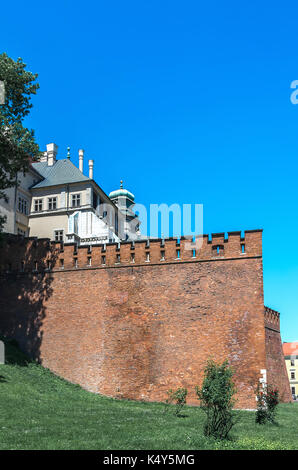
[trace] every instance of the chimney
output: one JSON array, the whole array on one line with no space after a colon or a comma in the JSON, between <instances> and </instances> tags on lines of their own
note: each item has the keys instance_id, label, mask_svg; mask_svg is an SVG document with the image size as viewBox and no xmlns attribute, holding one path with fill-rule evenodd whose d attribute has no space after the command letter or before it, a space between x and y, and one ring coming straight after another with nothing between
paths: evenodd
<instances>
[{"instance_id":1,"label":"chimney","mask_svg":"<svg viewBox=\"0 0 298 470\"><path fill-rule=\"evenodd\" d=\"M47 162L48 158L46 150L41 157L40 155L39 162Z\"/></svg>"},{"instance_id":2,"label":"chimney","mask_svg":"<svg viewBox=\"0 0 298 470\"><path fill-rule=\"evenodd\" d=\"M93 179L93 167L94 161L92 160L87 161L89 162L89 178L92 179Z\"/></svg>"},{"instance_id":3,"label":"chimney","mask_svg":"<svg viewBox=\"0 0 298 470\"><path fill-rule=\"evenodd\" d=\"M47 145L47 158L48 166L53 166L56 161L57 151L58 151L58 147L56 144L52 143L48 144Z\"/></svg>"},{"instance_id":4,"label":"chimney","mask_svg":"<svg viewBox=\"0 0 298 470\"><path fill-rule=\"evenodd\" d=\"M84 150L80 149L79 152L79 169L83 174L83 162L84 154Z\"/></svg>"}]
</instances>

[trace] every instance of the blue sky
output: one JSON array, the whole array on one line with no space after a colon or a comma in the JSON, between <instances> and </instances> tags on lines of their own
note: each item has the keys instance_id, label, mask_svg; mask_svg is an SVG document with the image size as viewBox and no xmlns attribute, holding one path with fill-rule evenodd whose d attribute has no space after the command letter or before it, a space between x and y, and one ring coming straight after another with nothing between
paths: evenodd
<instances>
[{"instance_id":1,"label":"blue sky","mask_svg":"<svg viewBox=\"0 0 298 470\"><path fill-rule=\"evenodd\" d=\"M94 158L94 177L107 193L118 187L121 177L140 203L200 203L204 205L204 233L263 228L264 278L265 304L281 312L282 337L284 341L298 340L298 253L296 241L298 230L297 208L298 106L290 102L291 82L298 79L298 53L297 40L298 6L291 2L252 1L246 4L238 1L220 2L182 1L77 1L25 2L16 0L12 5L7 2L1 5L0 47L13 58L22 57L30 70L39 74L40 91L33 101L34 107L26 124L36 130L37 140L43 150L48 142L59 144L59 157L65 156L67 146L71 147L72 160L77 164L79 148L85 148L85 159Z\"/></svg>"}]
</instances>

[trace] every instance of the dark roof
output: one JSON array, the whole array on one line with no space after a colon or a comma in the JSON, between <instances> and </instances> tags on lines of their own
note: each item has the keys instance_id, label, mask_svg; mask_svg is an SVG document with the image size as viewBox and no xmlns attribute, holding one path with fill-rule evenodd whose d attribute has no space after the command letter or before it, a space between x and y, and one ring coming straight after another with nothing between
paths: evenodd
<instances>
[{"instance_id":1,"label":"dark roof","mask_svg":"<svg viewBox=\"0 0 298 470\"><path fill-rule=\"evenodd\" d=\"M62 159L55 162L53 166L48 166L47 162L32 163L32 166L44 179L40 182L34 185L33 188L39 188L53 186L63 184L73 183L87 181L91 181L91 179L84 175L82 173L69 159Z\"/></svg>"}]
</instances>

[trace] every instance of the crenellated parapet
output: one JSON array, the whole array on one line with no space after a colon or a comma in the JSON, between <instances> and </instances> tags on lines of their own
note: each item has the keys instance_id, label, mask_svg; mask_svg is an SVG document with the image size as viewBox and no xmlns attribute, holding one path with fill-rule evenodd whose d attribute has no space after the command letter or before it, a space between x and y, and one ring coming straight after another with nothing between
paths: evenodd
<instances>
[{"instance_id":1,"label":"crenellated parapet","mask_svg":"<svg viewBox=\"0 0 298 470\"><path fill-rule=\"evenodd\" d=\"M280 313L270 308L265 306L264 308L265 328L267 328L275 331L280 332Z\"/></svg>"},{"instance_id":2,"label":"crenellated parapet","mask_svg":"<svg viewBox=\"0 0 298 470\"><path fill-rule=\"evenodd\" d=\"M249 230L244 232L244 237L238 232L218 233L199 237L194 241L184 237L180 239L173 238L165 239L138 240L134 242L128 242L80 246L75 243L67 244L52 241L48 239L24 238L7 235L0 249L0 269L1 273L18 272L33 272L104 268L157 264L187 263L235 259L262 257L262 230Z\"/></svg>"},{"instance_id":3,"label":"crenellated parapet","mask_svg":"<svg viewBox=\"0 0 298 470\"><path fill-rule=\"evenodd\" d=\"M201 386L207 361L218 358L227 359L235 371L235 385L237 389L237 408L256 408L255 390L261 376L278 389L282 400L289 401L291 396L282 353L278 312L263 307L262 230L220 233L203 236L194 243L187 239L155 239L115 244L80 246L81 239L77 238L75 243L64 243L41 239L5 236L0 248L0 328L2 336L15 339L22 350L56 374L93 392L112 397L148 401L165 401L169 389L182 387L189 389L189 404L198 405L195 386Z\"/></svg>"}]
</instances>

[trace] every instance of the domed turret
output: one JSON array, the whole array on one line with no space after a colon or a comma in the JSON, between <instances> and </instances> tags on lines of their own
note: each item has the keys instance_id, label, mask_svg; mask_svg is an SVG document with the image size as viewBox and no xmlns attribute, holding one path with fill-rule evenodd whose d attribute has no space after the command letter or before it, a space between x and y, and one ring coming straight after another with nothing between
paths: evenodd
<instances>
[{"instance_id":1,"label":"domed turret","mask_svg":"<svg viewBox=\"0 0 298 470\"><path fill-rule=\"evenodd\" d=\"M135 239L140 232L139 231L140 222L138 218L133 210L133 206L135 203L135 196L128 190L123 188L123 182L121 179L120 184L120 189L110 192L109 197L118 208L121 213L125 216L125 221L124 230L128 239Z\"/></svg>"},{"instance_id":2,"label":"domed turret","mask_svg":"<svg viewBox=\"0 0 298 470\"><path fill-rule=\"evenodd\" d=\"M123 188L123 180L121 180L120 183L120 189L112 191L109 195L109 197L113 202L120 197L124 197L130 199L133 204L135 197L130 191L129 191Z\"/></svg>"}]
</instances>

